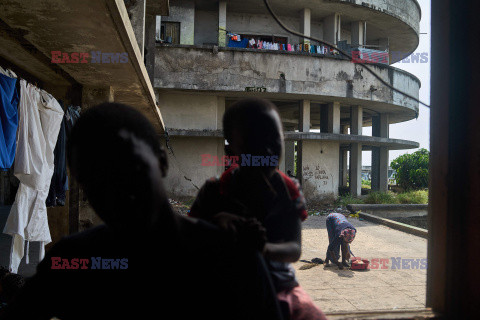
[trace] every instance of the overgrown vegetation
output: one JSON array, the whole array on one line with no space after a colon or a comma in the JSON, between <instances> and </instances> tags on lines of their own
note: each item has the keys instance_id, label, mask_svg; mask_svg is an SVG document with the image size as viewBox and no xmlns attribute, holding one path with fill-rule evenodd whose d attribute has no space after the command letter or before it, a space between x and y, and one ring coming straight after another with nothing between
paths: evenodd
<instances>
[{"instance_id":1,"label":"overgrown vegetation","mask_svg":"<svg viewBox=\"0 0 480 320\"><path fill-rule=\"evenodd\" d=\"M427 204L428 202L428 190L415 190L417 191L412 191L399 194L397 196L399 203L404 204Z\"/></svg>"},{"instance_id":2,"label":"overgrown vegetation","mask_svg":"<svg viewBox=\"0 0 480 320\"><path fill-rule=\"evenodd\" d=\"M362 198L358 198L347 195L339 197L336 203L338 205L345 206L349 204L428 204L428 190L416 190L397 194L390 192L373 192L369 193L366 197Z\"/></svg>"},{"instance_id":3,"label":"overgrown vegetation","mask_svg":"<svg viewBox=\"0 0 480 320\"><path fill-rule=\"evenodd\" d=\"M348 195L338 197L336 204L338 206L345 206L349 204L362 204L364 203L362 199L354 197L349 194L346 194Z\"/></svg>"},{"instance_id":4,"label":"overgrown vegetation","mask_svg":"<svg viewBox=\"0 0 480 320\"><path fill-rule=\"evenodd\" d=\"M390 192L385 192L387 193L381 192L372 192L367 195L367 196L364 202L364 203L369 204L396 204L399 202L398 201L394 193Z\"/></svg>"},{"instance_id":5,"label":"overgrown vegetation","mask_svg":"<svg viewBox=\"0 0 480 320\"><path fill-rule=\"evenodd\" d=\"M415 190L419 190L428 188L428 176L429 158L430 152L425 149L421 149L411 154L405 154L400 156L391 162L391 167L396 171L395 176L398 185L406 191Z\"/></svg>"}]
</instances>

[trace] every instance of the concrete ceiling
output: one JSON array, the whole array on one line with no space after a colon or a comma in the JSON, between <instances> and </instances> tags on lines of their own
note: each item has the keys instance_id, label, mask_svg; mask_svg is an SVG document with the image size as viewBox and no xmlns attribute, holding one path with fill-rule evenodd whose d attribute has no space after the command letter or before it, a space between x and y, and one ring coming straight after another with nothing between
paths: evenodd
<instances>
[{"instance_id":1,"label":"concrete ceiling","mask_svg":"<svg viewBox=\"0 0 480 320\"><path fill-rule=\"evenodd\" d=\"M163 121L155 100L154 92L132 29L123 0L84 0L80 1L58 0L3 0L0 12L0 57L18 66L48 84L61 86L70 85L74 82L86 87L113 87L115 94L115 101L132 105L142 111L154 124L161 133L164 129ZM52 50L70 53L98 51L105 53L128 53L128 63L71 63L55 64L51 63ZM160 7L168 4L168 0L157 0Z\"/></svg>"}]
</instances>

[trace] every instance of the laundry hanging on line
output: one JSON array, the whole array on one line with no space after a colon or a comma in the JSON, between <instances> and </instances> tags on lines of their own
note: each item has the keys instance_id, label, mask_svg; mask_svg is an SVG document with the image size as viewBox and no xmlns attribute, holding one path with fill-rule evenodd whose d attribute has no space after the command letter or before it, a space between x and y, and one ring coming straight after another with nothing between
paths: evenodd
<instances>
[{"instance_id":1,"label":"laundry hanging on line","mask_svg":"<svg viewBox=\"0 0 480 320\"><path fill-rule=\"evenodd\" d=\"M0 170L6 170L10 168L14 162L16 147L16 136L18 125L18 109L19 95L16 87L17 79L12 71L6 71L0 67L0 130L1 134L0 139Z\"/></svg>"},{"instance_id":2,"label":"laundry hanging on line","mask_svg":"<svg viewBox=\"0 0 480 320\"><path fill-rule=\"evenodd\" d=\"M12 236L9 270L17 274L18 267L24 255L24 246L27 241L26 263L28 263L29 241L40 241L39 261L43 259L45 245L51 242L50 231L48 225L46 202L54 169L54 151L64 114L63 110L55 98L45 91L39 89L22 79L20 83L20 101L18 105L19 119L17 149L14 164L14 174L20 181L14 204L12 206L3 232Z\"/></svg>"}]
</instances>

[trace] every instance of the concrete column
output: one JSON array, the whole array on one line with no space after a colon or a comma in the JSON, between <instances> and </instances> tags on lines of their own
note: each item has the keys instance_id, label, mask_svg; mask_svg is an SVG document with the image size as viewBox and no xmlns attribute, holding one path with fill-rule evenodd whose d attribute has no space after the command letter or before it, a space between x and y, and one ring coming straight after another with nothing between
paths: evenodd
<instances>
[{"instance_id":1,"label":"concrete column","mask_svg":"<svg viewBox=\"0 0 480 320\"><path fill-rule=\"evenodd\" d=\"M347 186L348 179L348 151L349 150L340 148L340 159L339 157L340 162L339 169L340 167L340 172L339 185L345 187L343 186Z\"/></svg>"},{"instance_id":2,"label":"concrete column","mask_svg":"<svg viewBox=\"0 0 480 320\"><path fill-rule=\"evenodd\" d=\"M145 58L144 58L147 71L151 82L153 87L154 79L155 57L155 51L156 29L156 16L152 14L147 14L145 21L145 50L144 54Z\"/></svg>"},{"instance_id":3,"label":"concrete column","mask_svg":"<svg viewBox=\"0 0 480 320\"><path fill-rule=\"evenodd\" d=\"M225 97L219 95L217 104L216 123L216 129L219 130L223 130L223 116L225 112Z\"/></svg>"},{"instance_id":4,"label":"concrete column","mask_svg":"<svg viewBox=\"0 0 480 320\"><path fill-rule=\"evenodd\" d=\"M310 100L302 100L299 107L299 128L298 128L300 132L309 132L310 130L311 117L310 114L311 107Z\"/></svg>"},{"instance_id":5,"label":"concrete column","mask_svg":"<svg viewBox=\"0 0 480 320\"><path fill-rule=\"evenodd\" d=\"M350 171L349 169L350 194L353 196L361 196L361 182L362 160L362 144L358 143L352 143L350 148Z\"/></svg>"},{"instance_id":6,"label":"concrete column","mask_svg":"<svg viewBox=\"0 0 480 320\"><path fill-rule=\"evenodd\" d=\"M301 25L300 32L303 34L307 36L311 36L311 9L307 8L305 8L301 10L300 15L300 27ZM304 42L302 43L310 43L310 40L304 38L302 41Z\"/></svg>"},{"instance_id":7,"label":"concrete column","mask_svg":"<svg viewBox=\"0 0 480 320\"><path fill-rule=\"evenodd\" d=\"M285 141L284 156L284 162L283 160L284 166L283 170L286 174L289 170L293 176L295 172L295 141Z\"/></svg>"},{"instance_id":8,"label":"concrete column","mask_svg":"<svg viewBox=\"0 0 480 320\"><path fill-rule=\"evenodd\" d=\"M350 111L350 115L351 115L350 119L351 123L350 130L350 134L355 135L362 135L363 121L363 108L360 106L351 106Z\"/></svg>"},{"instance_id":9,"label":"concrete column","mask_svg":"<svg viewBox=\"0 0 480 320\"><path fill-rule=\"evenodd\" d=\"M372 190L377 191L386 192L388 189L388 178L389 156L389 152L388 148L384 147L373 147L372 150L372 185L371 183ZM389 118L388 114L382 114L372 118L372 135L378 137L389 138Z\"/></svg>"},{"instance_id":10,"label":"concrete column","mask_svg":"<svg viewBox=\"0 0 480 320\"><path fill-rule=\"evenodd\" d=\"M136 0L131 6L127 7L127 9L134 32L141 54L142 58L144 57L145 32L146 5L146 0Z\"/></svg>"},{"instance_id":11,"label":"concrete column","mask_svg":"<svg viewBox=\"0 0 480 320\"><path fill-rule=\"evenodd\" d=\"M159 15L156 16L155 29L155 40L160 40L161 38L161 16Z\"/></svg>"},{"instance_id":12,"label":"concrete column","mask_svg":"<svg viewBox=\"0 0 480 320\"><path fill-rule=\"evenodd\" d=\"M336 45L340 39L341 31L341 15L337 13L334 14L329 16L324 19L323 27L324 33L324 40L328 42Z\"/></svg>"},{"instance_id":13,"label":"concrete column","mask_svg":"<svg viewBox=\"0 0 480 320\"><path fill-rule=\"evenodd\" d=\"M362 46L366 44L366 22L364 21L355 21L351 23L351 42L352 46Z\"/></svg>"},{"instance_id":14,"label":"concrete column","mask_svg":"<svg viewBox=\"0 0 480 320\"><path fill-rule=\"evenodd\" d=\"M340 103L338 102L328 103L328 133L334 133L339 134L340 132Z\"/></svg>"},{"instance_id":15,"label":"concrete column","mask_svg":"<svg viewBox=\"0 0 480 320\"><path fill-rule=\"evenodd\" d=\"M298 128L299 132L310 132L310 100L301 100L299 108L299 126ZM304 149L303 147L304 141L297 141L297 177L301 182L302 176L303 160L303 153Z\"/></svg>"},{"instance_id":16,"label":"concrete column","mask_svg":"<svg viewBox=\"0 0 480 320\"><path fill-rule=\"evenodd\" d=\"M389 136L389 115L387 114L381 114L378 116L372 117L372 136L379 137L388 138Z\"/></svg>"},{"instance_id":17,"label":"concrete column","mask_svg":"<svg viewBox=\"0 0 480 320\"><path fill-rule=\"evenodd\" d=\"M227 7L227 5L226 1L220 1L219 4L219 12L218 16L219 22L218 20L219 31L218 44L220 47L224 47L227 45L226 28Z\"/></svg>"}]
</instances>

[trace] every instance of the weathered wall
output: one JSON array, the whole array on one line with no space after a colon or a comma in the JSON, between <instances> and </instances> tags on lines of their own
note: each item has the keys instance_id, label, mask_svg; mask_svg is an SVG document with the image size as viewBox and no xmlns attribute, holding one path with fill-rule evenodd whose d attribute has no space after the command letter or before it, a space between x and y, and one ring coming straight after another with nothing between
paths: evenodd
<instances>
[{"instance_id":1,"label":"weathered wall","mask_svg":"<svg viewBox=\"0 0 480 320\"><path fill-rule=\"evenodd\" d=\"M299 37L286 33L269 15L257 14L243 13L227 12L227 30L234 33L247 34L273 35L287 37L289 43L293 44L300 43ZM197 10L195 13L195 45L216 44L218 40L218 11L207 11ZM315 37L323 38L323 30L321 21L312 21L311 26L311 35ZM280 17L288 26L296 30L300 29L300 18L286 17Z\"/></svg>"},{"instance_id":2,"label":"weathered wall","mask_svg":"<svg viewBox=\"0 0 480 320\"><path fill-rule=\"evenodd\" d=\"M217 96L205 95L173 94L164 94L162 93L158 95L158 101L161 108L165 124L168 129L202 129L216 130L221 122L221 117L223 113L217 117L218 105L218 100Z\"/></svg>"},{"instance_id":3,"label":"weathered wall","mask_svg":"<svg viewBox=\"0 0 480 320\"><path fill-rule=\"evenodd\" d=\"M224 171L224 167L216 166L202 166L202 154L209 154L221 158L224 154L224 140L212 138L175 137L171 137L169 143L170 146L173 150L175 157L172 156L170 150L168 153L169 169L168 174L164 182L170 196L196 196L198 190L205 182L209 178L220 175Z\"/></svg>"},{"instance_id":4,"label":"weathered wall","mask_svg":"<svg viewBox=\"0 0 480 320\"><path fill-rule=\"evenodd\" d=\"M209 48L166 46L157 46L156 61L156 77L154 83L155 88L169 88L206 91L221 91L244 92L246 87L263 87L269 93L326 96L348 99L345 103L361 103L360 99L373 106L372 101L385 104L383 112L387 111L391 104L407 108L413 111L418 111L418 103L393 94L391 90L379 82L376 78L361 67L348 60L331 59L320 55L309 55L282 51L274 52L263 52L252 49L238 49L230 48L222 49L216 54ZM370 65L372 69L386 81L414 96L418 96L420 83L416 77L405 72L385 66ZM285 81L280 75L285 74ZM350 80L353 87L348 85Z\"/></svg>"},{"instance_id":5,"label":"weathered wall","mask_svg":"<svg viewBox=\"0 0 480 320\"><path fill-rule=\"evenodd\" d=\"M189 45L194 45L194 36L195 14L195 5L193 0L176 0L170 2L170 15L161 17L161 22L180 22L180 44Z\"/></svg>"},{"instance_id":6,"label":"weathered wall","mask_svg":"<svg viewBox=\"0 0 480 320\"><path fill-rule=\"evenodd\" d=\"M194 31L195 37L194 41L195 45L201 45L218 44L218 11L205 11L195 10L195 29Z\"/></svg>"},{"instance_id":7,"label":"weathered wall","mask_svg":"<svg viewBox=\"0 0 480 320\"><path fill-rule=\"evenodd\" d=\"M310 201L320 201L332 199L338 195L339 169L339 144L335 142L303 141L302 168L302 186L305 197Z\"/></svg>"},{"instance_id":8,"label":"weathered wall","mask_svg":"<svg viewBox=\"0 0 480 320\"><path fill-rule=\"evenodd\" d=\"M421 16L421 9L416 0L404 0L400 1L396 0L335 0L333 1L348 3L352 3L370 8L371 9L386 13L399 18L403 21L410 25L418 34L419 30L419 23Z\"/></svg>"},{"instance_id":9,"label":"weathered wall","mask_svg":"<svg viewBox=\"0 0 480 320\"><path fill-rule=\"evenodd\" d=\"M202 166L202 154L209 154L221 158L224 154L224 140L219 138L181 137L170 137L169 145L173 150L175 157L169 152L169 173L165 182L170 195L183 196L195 196L198 191L195 186L200 188L206 180L223 172L224 167L216 166ZM221 129L221 122L225 108L225 98L212 95L169 94L158 92L158 99L167 129L185 129L216 130Z\"/></svg>"}]
</instances>

